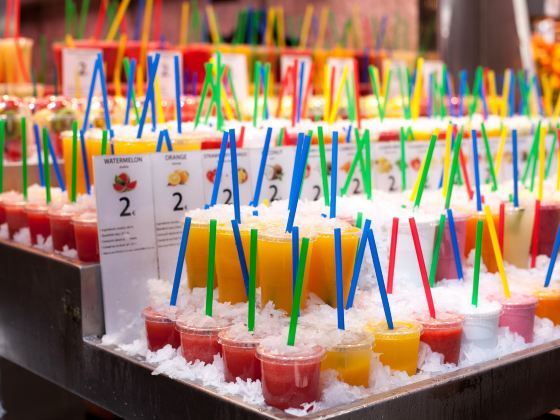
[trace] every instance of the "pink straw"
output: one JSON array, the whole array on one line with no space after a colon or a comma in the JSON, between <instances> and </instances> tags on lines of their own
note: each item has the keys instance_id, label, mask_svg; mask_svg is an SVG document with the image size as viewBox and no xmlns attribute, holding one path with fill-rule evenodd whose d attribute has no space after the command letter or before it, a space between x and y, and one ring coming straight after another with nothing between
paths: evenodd
<instances>
[{"instance_id":1,"label":"pink straw","mask_svg":"<svg viewBox=\"0 0 560 420\"><path fill-rule=\"evenodd\" d=\"M436 318L435 309L433 301L424 259L422 250L419 238L417 227L414 217L410 217L409 220L410 227L415 248L425 294L428 306L430 317L434 319Z\"/></svg>"},{"instance_id":2,"label":"pink straw","mask_svg":"<svg viewBox=\"0 0 560 420\"><path fill-rule=\"evenodd\" d=\"M399 218L394 216L392 223L392 230L390 248L387 285L387 293L391 294L393 290L393 283L394 275L395 261L397 241L398 230L399 224Z\"/></svg>"}]
</instances>

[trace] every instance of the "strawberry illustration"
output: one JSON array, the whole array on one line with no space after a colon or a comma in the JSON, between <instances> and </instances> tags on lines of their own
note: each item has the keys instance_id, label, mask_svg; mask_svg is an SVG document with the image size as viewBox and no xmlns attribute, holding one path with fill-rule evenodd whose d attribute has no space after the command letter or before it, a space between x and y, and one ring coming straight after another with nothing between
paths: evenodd
<instances>
[{"instance_id":1,"label":"strawberry illustration","mask_svg":"<svg viewBox=\"0 0 560 420\"><path fill-rule=\"evenodd\" d=\"M207 172L206 177L207 178L209 182L214 183L215 178L216 174L216 169L214 169Z\"/></svg>"}]
</instances>

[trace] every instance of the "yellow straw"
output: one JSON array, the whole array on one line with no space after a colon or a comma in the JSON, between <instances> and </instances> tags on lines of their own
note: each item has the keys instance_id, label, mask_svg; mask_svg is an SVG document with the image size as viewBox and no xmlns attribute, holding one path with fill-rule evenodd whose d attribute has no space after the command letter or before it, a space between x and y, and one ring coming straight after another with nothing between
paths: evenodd
<instances>
[{"instance_id":1,"label":"yellow straw","mask_svg":"<svg viewBox=\"0 0 560 420\"><path fill-rule=\"evenodd\" d=\"M188 42L189 14L190 8L190 4L186 1L182 3L181 10L181 22L180 33L179 46L184 47Z\"/></svg>"},{"instance_id":2,"label":"yellow straw","mask_svg":"<svg viewBox=\"0 0 560 420\"><path fill-rule=\"evenodd\" d=\"M78 69L75 73L75 94L76 98L80 98L81 96L81 95L80 77Z\"/></svg>"},{"instance_id":3,"label":"yellow straw","mask_svg":"<svg viewBox=\"0 0 560 420\"><path fill-rule=\"evenodd\" d=\"M451 158L450 159L451 151L451 146L452 124L450 120L447 128L446 133L444 155L444 168L443 176L442 189L443 197L446 197L447 191L447 187L449 175L450 164Z\"/></svg>"},{"instance_id":4,"label":"yellow straw","mask_svg":"<svg viewBox=\"0 0 560 420\"><path fill-rule=\"evenodd\" d=\"M502 102L501 117L504 118L507 116L508 105L509 91L511 80L511 73L510 69L506 69L505 71L504 80L504 85L502 93Z\"/></svg>"},{"instance_id":5,"label":"yellow straw","mask_svg":"<svg viewBox=\"0 0 560 420\"><path fill-rule=\"evenodd\" d=\"M345 85L348 73L348 65L345 65L338 88L333 106L331 107L330 122L331 124L334 123L338 110L340 102L342 96L342 92Z\"/></svg>"},{"instance_id":6,"label":"yellow straw","mask_svg":"<svg viewBox=\"0 0 560 420\"><path fill-rule=\"evenodd\" d=\"M493 249L501 280L504 291L504 295L508 300L510 297L510 293L505 272L500 248L492 215L489 205L484 205L484 211L491 239Z\"/></svg>"},{"instance_id":7,"label":"yellow straw","mask_svg":"<svg viewBox=\"0 0 560 420\"><path fill-rule=\"evenodd\" d=\"M68 34L66 34L65 39L67 47L72 48L76 48L75 43L73 38L72 35Z\"/></svg>"},{"instance_id":8,"label":"yellow straw","mask_svg":"<svg viewBox=\"0 0 560 420\"><path fill-rule=\"evenodd\" d=\"M275 13L275 8L271 6L268 10L267 16L267 20L265 38L265 44L268 46L272 46L273 42L274 17Z\"/></svg>"},{"instance_id":9,"label":"yellow straw","mask_svg":"<svg viewBox=\"0 0 560 420\"><path fill-rule=\"evenodd\" d=\"M545 170L545 138L546 130L541 130L540 136L539 153L539 175L538 198L541 202L543 198L543 190Z\"/></svg>"},{"instance_id":10,"label":"yellow straw","mask_svg":"<svg viewBox=\"0 0 560 420\"><path fill-rule=\"evenodd\" d=\"M329 8L325 6L321 10L320 18L319 23L318 35L316 44L316 48L319 49L323 48L325 35L326 34L327 24L329 12Z\"/></svg>"},{"instance_id":11,"label":"yellow straw","mask_svg":"<svg viewBox=\"0 0 560 420\"><path fill-rule=\"evenodd\" d=\"M355 5L353 9L354 21L354 25L353 25L357 43L357 49L363 49L364 42L364 38L362 28L360 16L361 16L359 8Z\"/></svg>"},{"instance_id":12,"label":"yellow straw","mask_svg":"<svg viewBox=\"0 0 560 420\"><path fill-rule=\"evenodd\" d=\"M220 36L218 31L216 18L213 6L211 5L207 5L206 7L206 11L208 19L208 23L211 37L214 44L219 44L220 42Z\"/></svg>"},{"instance_id":13,"label":"yellow straw","mask_svg":"<svg viewBox=\"0 0 560 420\"><path fill-rule=\"evenodd\" d=\"M165 121L162 104L161 93L159 82L159 79L156 75L154 82L155 99L156 103L156 114L157 122L160 123L164 123Z\"/></svg>"},{"instance_id":14,"label":"yellow straw","mask_svg":"<svg viewBox=\"0 0 560 420\"><path fill-rule=\"evenodd\" d=\"M387 100L389 96L389 92L388 79L388 74L390 70L392 65L391 60L387 60L383 67L383 83L382 92L381 94L384 98L384 105ZM376 71L376 77L378 77L378 73ZM378 84L379 87L379 80L377 80Z\"/></svg>"},{"instance_id":15,"label":"yellow straw","mask_svg":"<svg viewBox=\"0 0 560 420\"><path fill-rule=\"evenodd\" d=\"M300 37L300 48L305 48L307 44L308 36L311 24L314 9L312 5L307 5L306 8L302 26Z\"/></svg>"},{"instance_id":16,"label":"yellow straw","mask_svg":"<svg viewBox=\"0 0 560 420\"><path fill-rule=\"evenodd\" d=\"M232 109L227 96L225 90L223 83L221 85L221 94L224 107L226 113L226 117L230 120L233 120L234 118L233 110Z\"/></svg>"},{"instance_id":17,"label":"yellow straw","mask_svg":"<svg viewBox=\"0 0 560 420\"><path fill-rule=\"evenodd\" d=\"M501 131L499 147L496 155L495 170L496 177L499 177L501 165L503 159L503 155L504 151L506 138L507 134L507 128L505 124L504 124Z\"/></svg>"},{"instance_id":18,"label":"yellow straw","mask_svg":"<svg viewBox=\"0 0 560 420\"><path fill-rule=\"evenodd\" d=\"M330 87L330 71L328 64L324 64L324 87L323 85L324 92L324 100L325 104L324 109L324 120L327 121L329 120L328 115L329 117L329 111L331 98Z\"/></svg>"},{"instance_id":19,"label":"yellow straw","mask_svg":"<svg viewBox=\"0 0 560 420\"><path fill-rule=\"evenodd\" d=\"M498 109L496 99L496 89L495 74L493 70L489 70L488 73L488 86L489 100L489 104L490 110L492 114L496 114L498 113Z\"/></svg>"},{"instance_id":20,"label":"yellow straw","mask_svg":"<svg viewBox=\"0 0 560 420\"><path fill-rule=\"evenodd\" d=\"M413 119L417 119L420 113L420 106L422 91L422 85L423 81L422 75L424 59L421 56L417 61L416 78L413 95L412 102L412 115Z\"/></svg>"},{"instance_id":21,"label":"yellow straw","mask_svg":"<svg viewBox=\"0 0 560 420\"><path fill-rule=\"evenodd\" d=\"M118 98L122 96L121 83L121 78L122 62L124 57L125 47L127 40L126 34L121 34L118 47L115 67L113 81L115 89L115 94Z\"/></svg>"},{"instance_id":22,"label":"yellow straw","mask_svg":"<svg viewBox=\"0 0 560 420\"><path fill-rule=\"evenodd\" d=\"M419 188L422 175L428 152L426 149L426 153L423 159L414 185L410 196L409 199L412 203L416 198L416 196ZM434 131L436 138L439 137L439 128L436 128Z\"/></svg>"},{"instance_id":23,"label":"yellow straw","mask_svg":"<svg viewBox=\"0 0 560 420\"><path fill-rule=\"evenodd\" d=\"M130 0L122 0L116 13L106 38L107 41L112 41L114 38L118 30L118 28L129 4Z\"/></svg>"},{"instance_id":24,"label":"yellow straw","mask_svg":"<svg viewBox=\"0 0 560 420\"><path fill-rule=\"evenodd\" d=\"M285 47L285 41L284 20L284 10L282 6L279 6L277 10L277 18L278 34L277 34L279 42L279 46L281 47Z\"/></svg>"},{"instance_id":25,"label":"yellow straw","mask_svg":"<svg viewBox=\"0 0 560 420\"><path fill-rule=\"evenodd\" d=\"M146 0L144 15L141 38L141 43L140 58L138 63L137 84L137 93L140 97L143 93L143 86L144 66L146 62L147 54L147 46L149 39L151 20L152 11L153 5L153 0Z\"/></svg>"}]
</instances>

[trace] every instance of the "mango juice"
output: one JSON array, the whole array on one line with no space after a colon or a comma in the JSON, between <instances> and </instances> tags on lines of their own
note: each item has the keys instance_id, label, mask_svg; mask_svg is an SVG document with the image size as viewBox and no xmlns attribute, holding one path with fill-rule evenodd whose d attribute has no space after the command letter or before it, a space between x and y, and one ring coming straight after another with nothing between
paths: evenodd
<instances>
[{"instance_id":1,"label":"mango juice","mask_svg":"<svg viewBox=\"0 0 560 420\"><path fill-rule=\"evenodd\" d=\"M202 222L195 222L193 221L190 228L188 241L187 243L185 257L188 285L189 289L198 288L205 288L207 283L208 269L209 243L210 234L208 221ZM218 286L216 275L214 275L214 287Z\"/></svg>"},{"instance_id":2,"label":"mango juice","mask_svg":"<svg viewBox=\"0 0 560 420\"><path fill-rule=\"evenodd\" d=\"M477 221L481 219L484 221L482 241L481 254L482 260L489 273L496 273L498 270L493 248L492 246L489 229L485 217L483 213L478 213L470 216L467 221L465 244L465 257L467 257L471 251L475 249L476 241L476 227ZM496 230L498 229L499 216L497 214L493 214L493 219Z\"/></svg>"},{"instance_id":3,"label":"mango juice","mask_svg":"<svg viewBox=\"0 0 560 420\"><path fill-rule=\"evenodd\" d=\"M536 298L537 296L538 301L535 313L537 317L550 319L555 325L560 325L560 290L554 289L545 288L535 294Z\"/></svg>"},{"instance_id":4,"label":"mango juice","mask_svg":"<svg viewBox=\"0 0 560 420\"><path fill-rule=\"evenodd\" d=\"M221 302L230 302L232 303L247 302L247 296L234 235L230 226L225 226L217 230L216 241L216 277L218 281L218 300ZM250 257L250 231L247 229L240 228L240 233L247 269L249 271Z\"/></svg>"},{"instance_id":5,"label":"mango juice","mask_svg":"<svg viewBox=\"0 0 560 420\"><path fill-rule=\"evenodd\" d=\"M321 371L332 369L336 371L340 380L354 386L361 386L368 387L372 353L372 339L365 334L352 334L352 337L331 348L327 349L326 356L321 365Z\"/></svg>"},{"instance_id":6,"label":"mango juice","mask_svg":"<svg viewBox=\"0 0 560 420\"><path fill-rule=\"evenodd\" d=\"M64 172L67 188L68 195L70 198L71 191L72 169L72 133L68 132L64 132L62 135L62 140L64 163ZM85 181L83 161L80 140L78 139L77 149L76 182L76 190L77 194L83 194L87 193ZM90 177L92 175L90 171Z\"/></svg>"}]
</instances>

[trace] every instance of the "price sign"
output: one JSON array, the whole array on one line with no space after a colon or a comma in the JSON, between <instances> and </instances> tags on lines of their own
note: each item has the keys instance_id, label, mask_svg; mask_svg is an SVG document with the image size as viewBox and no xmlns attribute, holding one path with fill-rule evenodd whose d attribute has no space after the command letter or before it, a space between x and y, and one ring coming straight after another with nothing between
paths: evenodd
<instances>
[{"instance_id":1,"label":"price sign","mask_svg":"<svg viewBox=\"0 0 560 420\"><path fill-rule=\"evenodd\" d=\"M311 70L312 58L310 55L300 55L286 54L281 56L281 81L283 80L289 67L294 65L295 60L298 60L298 82L299 84L299 76L300 68L302 61L304 64L304 71L303 78L304 84L302 92L305 92L307 88L307 84L309 80L309 74ZM292 80L291 76L289 80Z\"/></svg>"},{"instance_id":2,"label":"price sign","mask_svg":"<svg viewBox=\"0 0 560 420\"><path fill-rule=\"evenodd\" d=\"M176 51L168 50L156 51L160 56L158 67L156 74L159 85L162 100L175 101L175 82L174 57L179 56L179 66L180 70L178 74L182 75L182 55ZM149 53L149 57L155 57L156 52ZM182 77L179 77L179 82L182 87ZM182 88L180 90L182 93Z\"/></svg>"},{"instance_id":3,"label":"price sign","mask_svg":"<svg viewBox=\"0 0 560 420\"><path fill-rule=\"evenodd\" d=\"M87 97L91 82L96 59L101 50L91 49L64 48L62 52L62 92L64 96L73 97ZM99 81L97 81L94 93L95 96L101 96L101 87Z\"/></svg>"},{"instance_id":4,"label":"price sign","mask_svg":"<svg viewBox=\"0 0 560 420\"><path fill-rule=\"evenodd\" d=\"M260 201L267 200L270 202L288 199L291 185L291 178L295 149L292 147L271 147L269 151L263 177L260 196ZM257 181L256 178L258 176L262 153L262 149L249 149L251 156L251 174L254 179L252 183L254 187Z\"/></svg>"},{"instance_id":5,"label":"price sign","mask_svg":"<svg viewBox=\"0 0 560 420\"><path fill-rule=\"evenodd\" d=\"M172 152L170 153L158 153L151 155L154 205L155 228L159 269L161 278L172 279L174 275L177 257L179 250L185 215L185 211L203 207L205 203L202 182L202 170L198 153L188 152Z\"/></svg>"},{"instance_id":6,"label":"price sign","mask_svg":"<svg viewBox=\"0 0 560 420\"><path fill-rule=\"evenodd\" d=\"M304 179L301 197L314 201L323 200L323 192L322 175L319 150L318 146L314 146L310 148L306 169L304 172ZM330 165L330 150L327 155L327 169Z\"/></svg>"},{"instance_id":7,"label":"price sign","mask_svg":"<svg viewBox=\"0 0 560 420\"><path fill-rule=\"evenodd\" d=\"M223 53L221 57L223 62L231 73L232 79L234 86L235 92L239 101L246 99L249 95L249 81L247 59L245 54ZM217 58L215 54L213 58Z\"/></svg>"},{"instance_id":8,"label":"price sign","mask_svg":"<svg viewBox=\"0 0 560 420\"><path fill-rule=\"evenodd\" d=\"M356 154L356 145L353 143L346 143L344 144L339 144L339 154L338 158L339 162L338 180L338 185L339 193L347 181L352 163ZM347 193L349 195L356 195L363 194L364 192L363 178L359 162L358 163L351 179ZM365 152L364 155L364 165L365 163Z\"/></svg>"},{"instance_id":9,"label":"price sign","mask_svg":"<svg viewBox=\"0 0 560 420\"><path fill-rule=\"evenodd\" d=\"M150 155L130 155L128 156L101 156L94 158L94 167L96 186L96 197L98 220L99 244L101 264L106 332L110 334L119 331L132 323L145 306L148 295L147 280L158 276L151 172Z\"/></svg>"},{"instance_id":10,"label":"price sign","mask_svg":"<svg viewBox=\"0 0 560 420\"><path fill-rule=\"evenodd\" d=\"M247 149L237 149L238 175L240 201L242 205L248 205L252 197L252 188L253 178L257 176L250 173L251 163L250 154ZM204 179L203 184L206 203L210 202L217 172L217 166L219 154L219 150L202 152L202 174ZM233 196L231 172L231 158L230 160L229 150L225 157L222 173L217 203L226 204L233 204Z\"/></svg>"},{"instance_id":11,"label":"price sign","mask_svg":"<svg viewBox=\"0 0 560 420\"><path fill-rule=\"evenodd\" d=\"M372 144L373 168L373 176L375 188L390 192L401 191L402 187L402 178L400 166L401 157L400 154L400 142L377 142ZM410 186L407 179L407 187L410 188Z\"/></svg>"}]
</instances>

